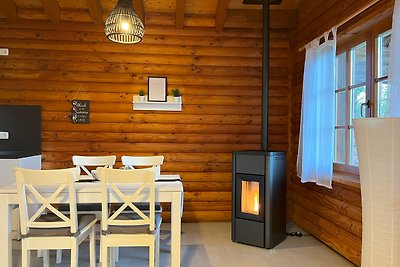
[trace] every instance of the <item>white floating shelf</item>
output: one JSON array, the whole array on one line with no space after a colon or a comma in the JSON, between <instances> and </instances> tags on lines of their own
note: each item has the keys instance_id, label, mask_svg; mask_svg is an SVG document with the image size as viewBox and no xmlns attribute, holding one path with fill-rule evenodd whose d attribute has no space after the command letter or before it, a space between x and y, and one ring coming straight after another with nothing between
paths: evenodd
<instances>
[{"instance_id":1,"label":"white floating shelf","mask_svg":"<svg viewBox=\"0 0 400 267\"><path fill-rule=\"evenodd\" d=\"M182 102L180 97L180 102L175 102L175 100L173 96L167 96L167 102L148 102L147 100L147 96L145 96L145 101L141 102L138 95L134 95L133 98L133 109L136 110L149 110L170 111L181 111L182 109Z\"/></svg>"}]
</instances>

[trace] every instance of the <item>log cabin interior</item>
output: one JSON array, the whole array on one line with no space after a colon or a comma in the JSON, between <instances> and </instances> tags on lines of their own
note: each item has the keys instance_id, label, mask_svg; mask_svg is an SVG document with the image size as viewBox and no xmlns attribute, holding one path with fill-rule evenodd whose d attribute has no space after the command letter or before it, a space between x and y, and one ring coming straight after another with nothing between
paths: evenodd
<instances>
[{"instance_id":1,"label":"log cabin interior","mask_svg":"<svg viewBox=\"0 0 400 267\"><path fill-rule=\"evenodd\" d=\"M333 27L337 28L337 55L366 41L364 55L373 53L377 40L389 41L381 36L391 29L395 0L293 0L271 1L269 8L269 56L266 61L268 93L266 115L262 105L263 83L263 1L223 0L132 0L134 9L144 25L144 38L139 44L121 44L108 40L104 31L104 23L118 0L0 0L0 105L37 105L41 107L41 169L73 168L72 155L116 155L115 169L122 166L121 155L145 156L160 155L164 156L161 174L179 174L183 184L184 196L183 223L230 222L232 218L232 152L237 151L259 150L266 138L268 151L283 151L286 155L286 219L337 253L352 265L361 266L362 236L362 211L360 183L357 166L344 151L343 162L337 154L333 163L332 189L309 183L302 183L296 169L301 119L303 80L306 50L304 46ZM137 108L139 91L143 90L148 96L149 78L166 78L167 95L172 97L172 89L178 88L181 94L178 110L149 110ZM90 100L90 120L85 123L72 123L72 104L74 100ZM372 70L375 59L369 61L365 83L385 82L387 74L376 80ZM171 208L167 203L163 208L163 222L169 222ZM261 135L263 115L267 117L266 136Z\"/></svg>"}]
</instances>

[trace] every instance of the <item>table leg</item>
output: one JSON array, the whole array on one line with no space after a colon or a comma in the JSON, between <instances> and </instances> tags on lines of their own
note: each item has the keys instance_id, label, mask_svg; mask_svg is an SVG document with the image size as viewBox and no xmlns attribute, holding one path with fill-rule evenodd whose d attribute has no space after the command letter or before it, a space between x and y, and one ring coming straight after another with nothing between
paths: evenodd
<instances>
[{"instance_id":1,"label":"table leg","mask_svg":"<svg viewBox=\"0 0 400 267\"><path fill-rule=\"evenodd\" d=\"M11 214L12 208L8 202L8 195L0 195L0 242L1 246L0 253L0 266L7 266L12 267L12 226L11 228L12 223Z\"/></svg>"},{"instance_id":2,"label":"table leg","mask_svg":"<svg viewBox=\"0 0 400 267\"><path fill-rule=\"evenodd\" d=\"M179 267L180 265L180 259L181 237L181 200L182 196L181 192L174 192L172 197L171 206L171 266L174 267Z\"/></svg>"}]
</instances>

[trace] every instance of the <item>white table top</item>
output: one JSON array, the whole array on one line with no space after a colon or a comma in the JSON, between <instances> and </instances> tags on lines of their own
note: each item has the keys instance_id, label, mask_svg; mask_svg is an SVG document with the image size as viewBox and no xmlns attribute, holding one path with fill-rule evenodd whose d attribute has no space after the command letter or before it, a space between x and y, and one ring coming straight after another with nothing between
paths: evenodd
<instances>
[{"instance_id":1,"label":"white table top","mask_svg":"<svg viewBox=\"0 0 400 267\"><path fill-rule=\"evenodd\" d=\"M180 177L179 175L160 175L156 180L155 187L156 191L161 192L183 192L183 186L181 181L179 181ZM77 192L97 193L101 191L100 185L100 181L93 181L89 182L76 182L75 187ZM17 188L15 183L6 186L0 187L0 194L17 194ZM52 189L48 187L50 191Z\"/></svg>"}]
</instances>

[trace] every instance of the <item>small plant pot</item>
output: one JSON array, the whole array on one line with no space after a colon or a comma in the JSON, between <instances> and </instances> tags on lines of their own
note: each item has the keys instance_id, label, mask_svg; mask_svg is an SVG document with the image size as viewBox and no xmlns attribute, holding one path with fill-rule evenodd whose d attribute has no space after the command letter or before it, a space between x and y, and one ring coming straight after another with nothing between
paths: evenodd
<instances>
[{"instance_id":1,"label":"small plant pot","mask_svg":"<svg viewBox=\"0 0 400 267\"><path fill-rule=\"evenodd\" d=\"M181 98L179 95L178 97L174 97L174 102L181 102Z\"/></svg>"},{"instance_id":2,"label":"small plant pot","mask_svg":"<svg viewBox=\"0 0 400 267\"><path fill-rule=\"evenodd\" d=\"M141 102L145 102L145 96L139 96L139 101Z\"/></svg>"}]
</instances>

